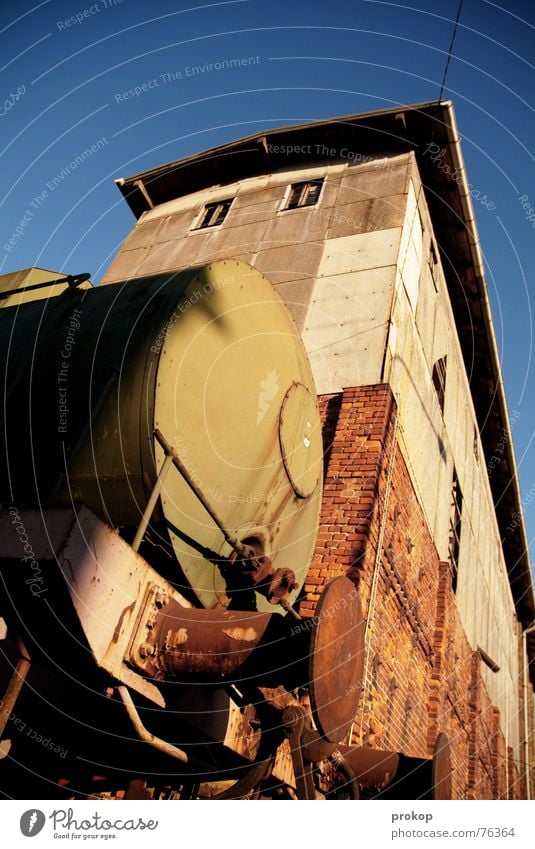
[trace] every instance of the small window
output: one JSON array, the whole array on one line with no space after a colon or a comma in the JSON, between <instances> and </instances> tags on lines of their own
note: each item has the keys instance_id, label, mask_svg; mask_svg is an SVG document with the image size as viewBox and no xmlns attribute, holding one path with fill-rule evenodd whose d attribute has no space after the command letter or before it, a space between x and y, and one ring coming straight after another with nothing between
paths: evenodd
<instances>
[{"instance_id":1,"label":"small window","mask_svg":"<svg viewBox=\"0 0 535 849\"><path fill-rule=\"evenodd\" d=\"M461 531L462 510L463 498L456 471L454 467L452 482L450 513L448 554L449 564L452 580L452 589L456 593L459 559Z\"/></svg>"},{"instance_id":2,"label":"small window","mask_svg":"<svg viewBox=\"0 0 535 849\"><path fill-rule=\"evenodd\" d=\"M434 288L437 293L439 289L438 284L438 262L436 250L435 245L431 239L429 247L428 263L429 271Z\"/></svg>"},{"instance_id":3,"label":"small window","mask_svg":"<svg viewBox=\"0 0 535 849\"><path fill-rule=\"evenodd\" d=\"M218 202L210 203L205 206L199 221L196 225L195 229L202 229L210 227L214 227L221 224L225 219L231 206L233 199L228 199Z\"/></svg>"},{"instance_id":4,"label":"small window","mask_svg":"<svg viewBox=\"0 0 535 849\"><path fill-rule=\"evenodd\" d=\"M293 209L310 206L314 206L318 202L324 180L316 180L314 181L297 183L291 185L285 209Z\"/></svg>"},{"instance_id":5,"label":"small window","mask_svg":"<svg viewBox=\"0 0 535 849\"><path fill-rule=\"evenodd\" d=\"M444 412L446 377L446 365L447 357L445 356L436 361L433 367L432 380L437 396L440 408L442 413Z\"/></svg>"}]
</instances>

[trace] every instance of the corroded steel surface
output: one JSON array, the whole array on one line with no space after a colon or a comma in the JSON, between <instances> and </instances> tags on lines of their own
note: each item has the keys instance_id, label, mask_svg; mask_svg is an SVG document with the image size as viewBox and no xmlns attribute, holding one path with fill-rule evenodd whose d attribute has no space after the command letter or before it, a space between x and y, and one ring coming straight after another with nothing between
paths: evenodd
<instances>
[{"instance_id":1,"label":"corroded steel surface","mask_svg":"<svg viewBox=\"0 0 535 849\"><path fill-rule=\"evenodd\" d=\"M350 747L343 745L338 746L340 751L347 761L355 774L359 786L373 797L385 799L423 799L444 800L452 798L452 774L450 741L446 734L440 733L437 738L432 759L409 757L401 753L374 749L366 747Z\"/></svg>"},{"instance_id":2,"label":"corroded steel surface","mask_svg":"<svg viewBox=\"0 0 535 849\"><path fill-rule=\"evenodd\" d=\"M153 597L148 599L143 626L134 642L131 653L131 662L151 677L162 680L175 677L196 676L218 680L231 674L245 662L261 641L272 615L266 613L231 611L220 608L210 610L187 608L169 597L153 604Z\"/></svg>"},{"instance_id":3,"label":"corroded steel surface","mask_svg":"<svg viewBox=\"0 0 535 849\"><path fill-rule=\"evenodd\" d=\"M375 791L379 791L387 787L393 780L398 769L400 757L398 753L373 749L366 747L360 747L350 748L346 746L339 746L340 751L353 771L360 787Z\"/></svg>"},{"instance_id":4,"label":"corroded steel surface","mask_svg":"<svg viewBox=\"0 0 535 849\"><path fill-rule=\"evenodd\" d=\"M312 632L309 668L310 694L313 716L320 733L331 742L336 743L344 738L354 718L359 701L364 659L364 624L359 599L355 588L351 581L344 577L337 577L325 587L317 607Z\"/></svg>"}]
</instances>

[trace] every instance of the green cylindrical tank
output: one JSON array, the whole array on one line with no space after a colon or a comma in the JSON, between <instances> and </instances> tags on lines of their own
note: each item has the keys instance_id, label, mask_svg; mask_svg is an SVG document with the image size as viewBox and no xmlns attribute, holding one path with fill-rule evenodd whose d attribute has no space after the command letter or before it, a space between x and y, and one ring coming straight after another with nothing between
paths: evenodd
<instances>
[{"instance_id":1,"label":"green cylindrical tank","mask_svg":"<svg viewBox=\"0 0 535 849\"><path fill-rule=\"evenodd\" d=\"M81 291L69 290L56 297L0 310L0 352L5 402L1 430L0 484L3 503L82 501L115 528L137 527L165 455L152 434L157 427L176 451L195 482L231 534L241 540L255 538L275 564L293 569L302 585L314 547L321 495L322 441L313 378L299 334L283 302L266 279L243 262L223 261L204 267ZM212 607L226 588L219 569L199 553L200 546L222 555L231 553L218 528L175 468L171 468L165 482L158 511L181 567L201 604ZM270 609L267 602L259 598L259 608Z\"/></svg>"}]
</instances>

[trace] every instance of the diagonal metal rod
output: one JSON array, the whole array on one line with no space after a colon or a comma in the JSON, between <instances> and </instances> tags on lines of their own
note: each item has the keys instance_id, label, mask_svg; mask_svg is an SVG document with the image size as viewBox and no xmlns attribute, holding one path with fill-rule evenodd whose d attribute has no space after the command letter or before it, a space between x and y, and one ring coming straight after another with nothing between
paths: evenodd
<instances>
[{"instance_id":1,"label":"diagonal metal rod","mask_svg":"<svg viewBox=\"0 0 535 849\"><path fill-rule=\"evenodd\" d=\"M31 662L25 646L20 638L16 638L17 646L19 653L19 659L14 670L7 688L0 703L0 738L2 735L12 712L31 666Z\"/></svg>"},{"instance_id":2,"label":"diagonal metal rod","mask_svg":"<svg viewBox=\"0 0 535 849\"><path fill-rule=\"evenodd\" d=\"M127 714L140 740L148 744L154 748L184 763L188 763L188 756L184 751L150 732L143 724L130 694L126 686L121 685L116 688L126 709Z\"/></svg>"},{"instance_id":3,"label":"diagonal metal rod","mask_svg":"<svg viewBox=\"0 0 535 849\"><path fill-rule=\"evenodd\" d=\"M20 288L0 293L0 300L4 300L14 295L36 290L47 287L68 283L69 287L76 287L82 283L90 279L91 276L88 272L76 275L68 275L65 277L30 285L30 286Z\"/></svg>"},{"instance_id":4,"label":"diagonal metal rod","mask_svg":"<svg viewBox=\"0 0 535 849\"><path fill-rule=\"evenodd\" d=\"M201 490L194 482L188 470L179 457L175 450L165 438L159 430L155 428L154 435L164 451L167 457L171 457L173 464L177 469L187 484L201 503L221 532L229 546L243 558L248 558L250 555L248 548L238 541L224 526L222 521Z\"/></svg>"},{"instance_id":5,"label":"diagonal metal rod","mask_svg":"<svg viewBox=\"0 0 535 849\"><path fill-rule=\"evenodd\" d=\"M253 562L250 550L236 539L224 526L222 521L206 498L201 489L196 485L187 469L174 449L159 430L155 429L153 434L166 454L165 464L169 458L184 480L201 503L214 522L220 530L229 546L242 558ZM279 600L279 604L284 610L298 620L302 618L293 608L288 601ZM141 526L140 524L134 543L137 539ZM148 504L144 516L148 510Z\"/></svg>"},{"instance_id":6,"label":"diagonal metal rod","mask_svg":"<svg viewBox=\"0 0 535 849\"><path fill-rule=\"evenodd\" d=\"M167 453L146 506L140 523L137 530L136 534L132 543L132 547L134 551L138 552L140 546L150 521L158 499L162 490L164 482L173 460L172 455Z\"/></svg>"}]
</instances>

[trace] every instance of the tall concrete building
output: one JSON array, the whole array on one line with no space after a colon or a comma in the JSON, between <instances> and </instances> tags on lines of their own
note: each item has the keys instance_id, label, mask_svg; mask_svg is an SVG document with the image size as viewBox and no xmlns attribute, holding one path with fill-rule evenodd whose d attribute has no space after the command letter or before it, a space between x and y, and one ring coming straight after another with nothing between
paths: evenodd
<instances>
[{"instance_id":1,"label":"tall concrete building","mask_svg":"<svg viewBox=\"0 0 535 849\"><path fill-rule=\"evenodd\" d=\"M291 311L312 363L324 428L325 477L319 538L300 609L311 617L327 579L344 573L356 582L366 616L366 650L362 696L351 734L351 744L423 758L430 755L440 731L451 739L454 798L526 798L534 793L533 682L535 600L512 440L511 420L519 414L507 409L470 190L451 102L424 104L270 130L116 182L138 221L103 278L105 284L232 258L246 261L269 278Z\"/></svg>"}]
</instances>

